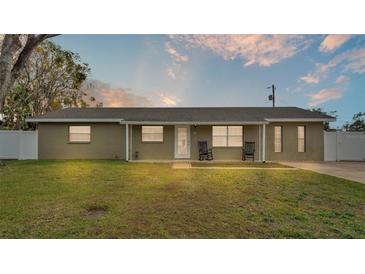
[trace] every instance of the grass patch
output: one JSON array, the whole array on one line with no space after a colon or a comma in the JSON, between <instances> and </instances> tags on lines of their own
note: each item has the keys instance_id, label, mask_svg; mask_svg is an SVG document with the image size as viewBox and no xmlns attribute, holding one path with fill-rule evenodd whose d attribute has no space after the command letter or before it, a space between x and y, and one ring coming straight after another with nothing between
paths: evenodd
<instances>
[{"instance_id":1,"label":"grass patch","mask_svg":"<svg viewBox=\"0 0 365 274\"><path fill-rule=\"evenodd\" d=\"M211 162L205 161L203 162L193 162L191 163L192 167L242 167L263 168L293 168L290 166L285 165L278 163L273 162L271 163L248 162Z\"/></svg>"},{"instance_id":2,"label":"grass patch","mask_svg":"<svg viewBox=\"0 0 365 274\"><path fill-rule=\"evenodd\" d=\"M0 238L365 238L365 185L355 182L302 170L232 170L172 169L170 164L129 163L103 160L99 161L7 161L7 166L0 168Z\"/></svg>"}]
</instances>

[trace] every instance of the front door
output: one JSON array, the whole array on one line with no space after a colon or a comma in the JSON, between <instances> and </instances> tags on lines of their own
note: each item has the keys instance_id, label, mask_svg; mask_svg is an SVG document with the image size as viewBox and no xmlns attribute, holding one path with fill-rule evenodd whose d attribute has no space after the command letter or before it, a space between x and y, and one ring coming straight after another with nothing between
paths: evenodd
<instances>
[{"instance_id":1,"label":"front door","mask_svg":"<svg viewBox=\"0 0 365 274\"><path fill-rule=\"evenodd\" d=\"M190 159L190 126L184 126L176 125L175 128L175 158L178 159Z\"/></svg>"}]
</instances>

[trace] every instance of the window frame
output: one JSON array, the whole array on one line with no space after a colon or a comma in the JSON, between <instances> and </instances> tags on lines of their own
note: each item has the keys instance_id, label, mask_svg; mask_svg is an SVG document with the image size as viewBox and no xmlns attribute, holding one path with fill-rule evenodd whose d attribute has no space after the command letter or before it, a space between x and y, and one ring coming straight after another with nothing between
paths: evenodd
<instances>
[{"instance_id":1,"label":"window frame","mask_svg":"<svg viewBox=\"0 0 365 274\"><path fill-rule=\"evenodd\" d=\"M277 153L282 153L283 151L283 126L281 125L276 125L278 126L274 126L274 152ZM280 126L280 151L277 151L276 148L276 139L277 141L276 134L276 128L279 128Z\"/></svg>"},{"instance_id":2,"label":"window frame","mask_svg":"<svg viewBox=\"0 0 365 274\"><path fill-rule=\"evenodd\" d=\"M239 148L243 147L243 126L239 125L215 125L217 126L212 126L212 147L219 148ZM241 145L236 146L230 145L229 144L229 138L232 137L241 137ZM224 127L226 128L225 135L214 135L214 131L213 128L216 127ZM229 127L239 127L242 129L240 130L241 134L239 135L230 135L229 132ZM225 137L225 145L214 145L214 137Z\"/></svg>"},{"instance_id":3,"label":"window frame","mask_svg":"<svg viewBox=\"0 0 365 274\"><path fill-rule=\"evenodd\" d=\"M164 141L164 126L160 125L142 125L141 128L141 143L163 143ZM143 129L145 127L159 127L163 130L162 131L161 133L146 133L149 134L161 134L162 138L161 140L144 140L144 136Z\"/></svg>"},{"instance_id":4,"label":"window frame","mask_svg":"<svg viewBox=\"0 0 365 274\"><path fill-rule=\"evenodd\" d=\"M300 153L305 153L306 151L306 126L304 125L298 125L297 128L297 152ZM303 138L299 138L299 128L303 128ZM303 141L303 151L300 151L299 149L300 141Z\"/></svg>"},{"instance_id":5,"label":"window frame","mask_svg":"<svg viewBox=\"0 0 365 274\"><path fill-rule=\"evenodd\" d=\"M90 144L92 139L92 130L91 125L68 125L68 143L71 144ZM89 129L89 140L87 141L72 141L71 138L71 127L88 127Z\"/></svg>"}]
</instances>

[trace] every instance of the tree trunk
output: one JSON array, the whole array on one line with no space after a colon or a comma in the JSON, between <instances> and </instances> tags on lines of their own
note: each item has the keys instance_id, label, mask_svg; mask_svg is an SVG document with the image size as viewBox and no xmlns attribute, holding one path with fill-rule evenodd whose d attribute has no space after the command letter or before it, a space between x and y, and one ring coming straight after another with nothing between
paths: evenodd
<instances>
[{"instance_id":1,"label":"tree trunk","mask_svg":"<svg viewBox=\"0 0 365 274\"><path fill-rule=\"evenodd\" d=\"M2 113L4 104L5 98L7 94L14 84L19 77L21 73L24 68L26 62L29 58L33 50L43 41L48 38L53 37L58 35L45 34L35 35L28 35L27 38L26 43L24 47L19 54L18 58L15 60L17 52L22 48L22 44L20 38L21 35L17 34L6 34L4 38L3 43L0 54L0 113Z\"/></svg>"},{"instance_id":2,"label":"tree trunk","mask_svg":"<svg viewBox=\"0 0 365 274\"><path fill-rule=\"evenodd\" d=\"M2 46L0 54L0 113L2 113L5 96L8 91L10 85L11 79L11 71L13 67L14 59L15 55L22 46L20 39L20 35L5 35Z\"/></svg>"}]
</instances>

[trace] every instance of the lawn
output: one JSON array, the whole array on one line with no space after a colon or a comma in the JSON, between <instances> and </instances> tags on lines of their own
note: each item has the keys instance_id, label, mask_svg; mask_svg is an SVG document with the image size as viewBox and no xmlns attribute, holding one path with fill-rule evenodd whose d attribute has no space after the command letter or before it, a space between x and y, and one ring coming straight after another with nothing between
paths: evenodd
<instances>
[{"instance_id":1,"label":"lawn","mask_svg":"<svg viewBox=\"0 0 365 274\"><path fill-rule=\"evenodd\" d=\"M365 185L333 177L302 170L254 170L172 169L170 164L126 163L119 161L8 161L6 166L0 166L0 238L365 238Z\"/></svg>"}]
</instances>

